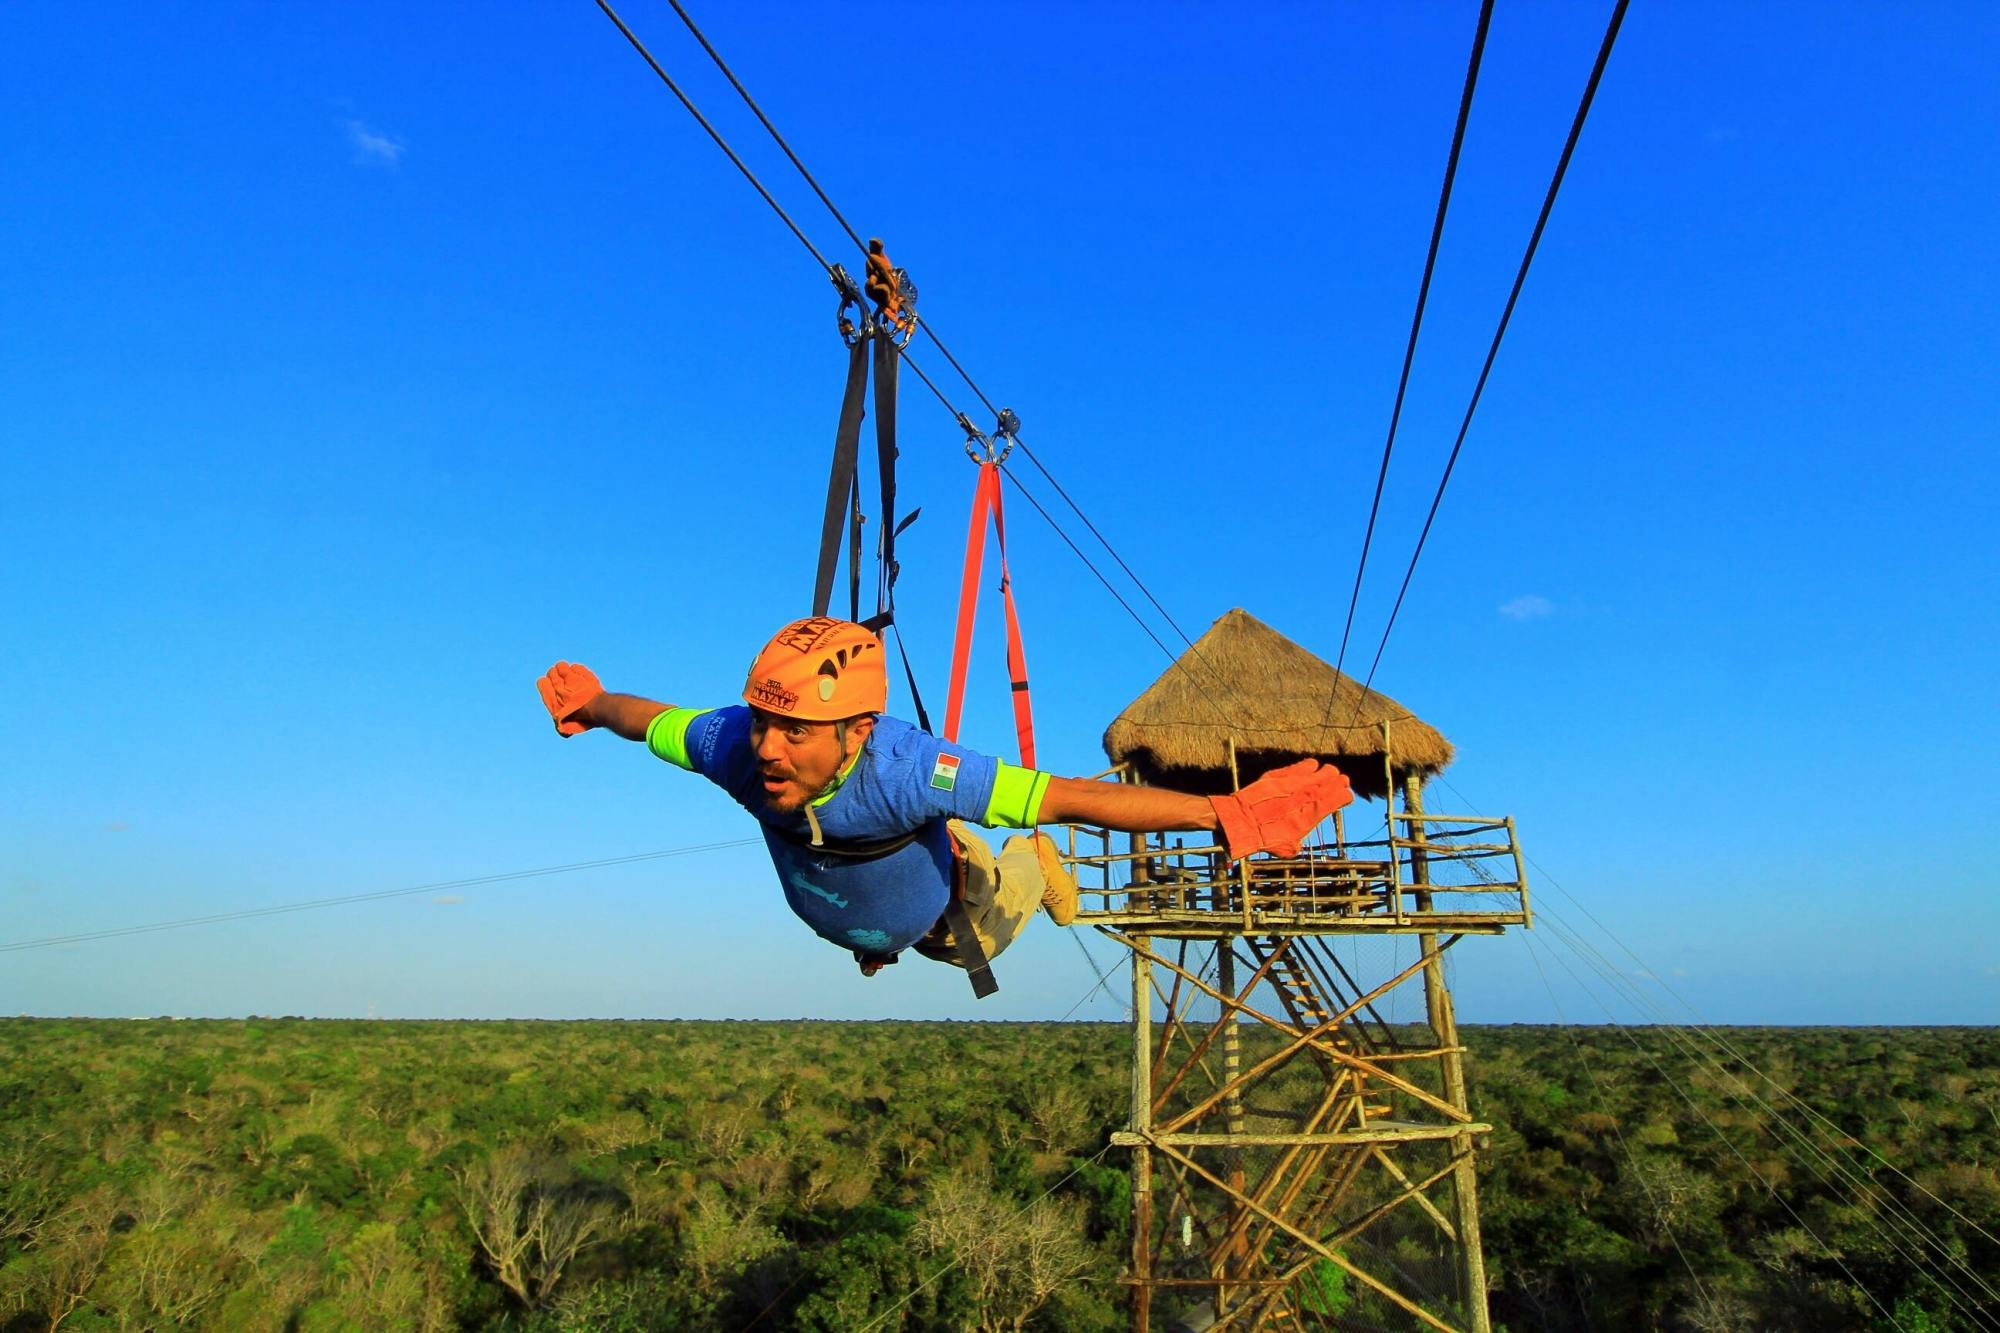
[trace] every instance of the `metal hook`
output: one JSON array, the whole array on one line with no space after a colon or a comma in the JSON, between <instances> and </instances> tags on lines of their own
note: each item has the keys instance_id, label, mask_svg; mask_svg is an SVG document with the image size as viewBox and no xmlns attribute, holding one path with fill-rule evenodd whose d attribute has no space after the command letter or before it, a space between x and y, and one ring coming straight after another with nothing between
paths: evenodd
<instances>
[{"instance_id":1,"label":"metal hook","mask_svg":"<svg viewBox=\"0 0 2000 1333\"><path fill-rule=\"evenodd\" d=\"M835 263L828 274L841 299L836 314L836 327L844 343L851 348L875 333L875 320L867 305L861 288L840 263ZM851 306L858 312L858 319L850 319L847 312Z\"/></svg>"},{"instance_id":2,"label":"metal hook","mask_svg":"<svg viewBox=\"0 0 2000 1333\"><path fill-rule=\"evenodd\" d=\"M982 465L988 462L997 462L991 439L976 428L964 412L958 412L957 421L966 436L964 448L968 458L976 464Z\"/></svg>"}]
</instances>

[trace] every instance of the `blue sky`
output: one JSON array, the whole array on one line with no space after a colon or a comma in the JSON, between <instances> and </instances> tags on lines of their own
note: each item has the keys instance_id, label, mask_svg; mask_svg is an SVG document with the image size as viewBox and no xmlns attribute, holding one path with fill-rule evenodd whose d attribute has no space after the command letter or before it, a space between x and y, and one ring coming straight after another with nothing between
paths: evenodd
<instances>
[{"instance_id":1,"label":"blue sky","mask_svg":"<svg viewBox=\"0 0 2000 1333\"><path fill-rule=\"evenodd\" d=\"M806 600L842 361L824 277L593 7L122 5L1 12L0 445L6 460L0 616L14 696L0 718L0 942L681 847L754 832L722 795L602 735L557 742L531 682L556 657L589 662L614 686L694 705L732 699L751 650ZM1659 5L1634 6L1377 683L1455 739L1464 802L1516 815L1554 913L1595 917L1714 1022L1991 1022L2000 1012L1993 512L2000 18L1990 7ZM1477 8L1436 6L888 6L715 6L695 14L847 213L913 271L934 326L1190 634L1237 604L1329 658L1336 649ZM3 956L0 1013L1115 1018L1072 943L1044 923L1005 958L1002 995L975 1007L959 976L914 960L870 982L788 916L756 847ZM1609 12L1606 4L1499 5L1352 651L1371 654ZM1102 728L1166 662L1022 501L1009 529L1048 768L1094 772ZM903 617L921 673L940 690L972 475L947 413L905 381ZM664 7L630 0L624 14L831 254L842 238ZM1557 1012L1520 938L1459 949L1462 1018L1534 1021ZM983 620L965 740L1010 746L996 613ZM920 342L916 358L963 407L974 398Z\"/></svg>"}]
</instances>

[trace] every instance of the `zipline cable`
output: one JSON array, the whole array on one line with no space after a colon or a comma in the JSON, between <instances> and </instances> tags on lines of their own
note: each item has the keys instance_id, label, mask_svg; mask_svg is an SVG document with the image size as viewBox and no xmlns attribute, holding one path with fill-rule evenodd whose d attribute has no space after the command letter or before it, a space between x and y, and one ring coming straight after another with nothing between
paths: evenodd
<instances>
[{"instance_id":1,"label":"zipline cable","mask_svg":"<svg viewBox=\"0 0 2000 1333\"><path fill-rule=\"evenodd\" d=\"M1171 660L1176 660L1173 653L1101 571L1069 536L1028 489L1022 486L1013 470L1001 463L1001 470L1084 565L1098 580L1138 626ZM961 421L965 419L950 399L905 351L903 361L917 376L920 381L955 419Z\"/></svg>"},{"instance_id":2,"label":"zipline cable","mask_svg":"<svg viewBox=\"0 0 2000 1333\"><path fill-rule=\"evenodd\" d=\"M1638 1041L1628 1028L1618 1023L1607 1005L1586 987L1560 955L1551 953L1551 958L1568 973L1582 991L1597 1000L1609 1020L1651 1067L1656 1075L1670 1087L1761 1186L1838 1267L1852 1285L1864 1295L1883 1317L1893 1325L1894 1317L1875 1295L1855 1277L1844 1261L1797 1212L1761 1171L1757 1169L1681 1086Z\"/></svg>"},{"instance_id":3,"label":"zipline cable","mask_svg":"<svg viewBox=\"0 0 2000 1333\"><path fill-rule=\"evenodd\" d=\"M1573 1025L1569 1022L1530 939L1529 955L1543 983L1580 1067L1584 1069L1602 1112L1611 1121L1611 1128L1635 1180L1639 1183L1655 1216L1694 1285L1703 1306L1707 1308L1711 1324L1716 1326L1713 1302L1654 1196L1651 1184L1639 1168L1636 1155L1627 1141L1593 1068L1584 1056Z\"/></svg>"},{"instance_id":4,"label":"zipline cable","mask_svg":"<svg viewBox=\"0 0 2000 1333\"><path fill-rule=\"evenodd\" d=\"M1707 1126L1715 1136L1757 1180L1767 1194L1779 1204L1855 1286L1881 1311L1883 1306L1870 1290L1853 1274L1837 1251L1807 1225L1777 1190L1775 1185L1751 1164L1734 1142L1728 1139L1685 1090L1669 1076L1655 1059L1641 1047L1636 1037L1626 1025L1620 1023L1600 997L1596 996L1559 955L1551 953L1551 957L1567 972L1580 989L1593 998L1605 1012L1607 1020L1642 1056ZM1888 1242L1889 1248L1918 1274L1931 1279L1945 1299L1978 1320L1976 1298L1968 1295L1954 1273L1944 1272L1945 1281L1950 1283L1952 1290L1937 1282L1937 1275L1927 1269L1925 1260L1920 1251L1912 1251L1906 1237L1877 1222L1875 1228L1879 1236ZM1584 962L1598 972L1600 978L1616 993L1622 994L1640 1008L1646 1007L1616 975L1590 959L1589 951L1574 938L1568 936L1559 914L1548 913L1548 923L1557 936ZM1808 1169L1814 1171L1820 1182L1834 1197L1851 1206L1856 1202L1853 1197L1841 1198L1842 1192L1809 1162L1804 1162ZM1669 1040L1684 1057L1690 1053L1674 1039L1670 1029ZM1738 1095L1736 1101L1747 1110L1749 1105ZM1975 1301L1974 1307L1968 1311L1966 1300ZM1933 1247L1942 1248L1941 1243L1931 1239ZM1785 1144L1782 1139L1777 1146L1785 1152Z\"/></svg>"},{"instance_id":5,"label":"zipline cable","mask_svg":"<svg viewBox=\"0 0 2000 1333\"><path fill-rule=\"evenodd\" d=\"M679 0L667 0L677 15L853 243L866 254L867 244L860 235ZM1154 608L1190 647L1192 640L1028 445L1015 436L1015 442ZM991 415L998 415L999 410L940 337L932 324L919 312L915 321ZM945 397L923 377L943 402ZM958 412L946 401L947 408L958 418ZM1485 0L1488 12L1493 0Z\"/></svg>"},{"instance_id":6,"label":"zipline cable","mask_svg":"<svg viewBox=\"0 0 2000 1333\"><path fill-rule=\"evenodd\" d=\"M1701 1015L1695 1007L1592 912L1584 902L1572 894L1530 855L1523 854L1542 880L1554 887L1630 960L1653 976L1661 988L1694 1018L1694 1030L1750 1070L1784 1100L1818 1123L1823 1129L1855 1143L1889 1171L1988 1242L2000 1248L2000 1236L1994 1235L1876 1152L1862 1140L1769 1077ZM1463 801L1467 798L1440 775L1439 779Z\"/></svg>"},{"instance_id":7,"label":"zipline cable","mask_svg":"<svg viewBox=\"0 0 2000 1333\"><path fill-rule=\"evenodd\" d=\"M866 254L867 244L830 198L733 71L678 0L667 1L715 64L856 246Z\"/></svg>"},{"instance_id":8,"label":"zipline cable","mask_svg":"<svg viewBox=\"0 0 2000 1333\"><path fill-rule=\"evenodd\" d=\"M1480 11L1428 247L1385 442L1335 666L1336 686L1348 645L1398 429L1435 267L1489 28L1494 0L1483 0ZM1333 710L1336 691L1330 690L1323 728Z\"/></svg>"},{"instance_id":9,"label":"zipline cable","mask_svg":"<svg viewBox=\"0 0 2000 1333\"><path fill-rule=\"evenodd\" d=\"M1779 1153L1809 1172L1830 1197L1864 1215L1880 1241L1916 1274L1930 1282L1977 1327L1982 1319L1991 1324L1991 1317L1978 1314L1982 1296L1968 1291L1959 1275L1961 1271L1984 1291L1984 1300L1998 1299L1989 1283L1952 1252L1949 1246L1889 1194L1848 1169L1747 1088L1712 1055L1696 1045L1683 1028L1665 1019L1644 993L1616 972L1562 917L1544 904L1547 921L1555 936L1597 973L1606 986L1642 1013L1650 1013L1674 1051L1699 1072L1705 1067L1721 1079L1723 1095L1745 1112L1761 1109L1771 1129L1769 1135ZM1831 1247L1813 1236L1837 1260Z\"/></svg>"},{"instance_id":10,"label":"zipline cable","mask_svg":"<svg viewBox=\"0 0 2000 1333\"><path fill-rule=\"evenodd\" d=\"M596 0L597 5L617 27L627 40L720 148L824 270L831 274L832 266L741 158L701 112L606 0Z\"/></svg>"},{"instance_id":11,"label":"zipline cable","mask_svg":"<svg viewBox=\"0 0 2000 1333\"><path fill-rule=\"evenodd\" d=\"M1905 1204L1877 1182L1855 1170L1815 1142L1694 1039L1703 1035L1775 1089L1779 1087L1746 1056L1711 1031L1689 1034L1545 900L1538 912L1562 942L1612 990L1651 1018L1679 1054L1698 1067L1704 1064L1723 1081L1723 1093L1747 1112L1753 1105L1765 1115L1775 1146L1810 1171L1827 1193L1864 1213L1873 1209L1883 1217L1871 1223L1886 1243L1914 1272L1929 1279L1946 1299L1964 1310L1968 1300L1977 1311L1981 1296L1968 1292L1958 1276L1961 1272L1980 1288L1986 1300L2000 1301L2000 1294ZM1650 977L1659 975L1539 864L1528 858L1541 877L1584 914ZM1893 1164L1822 1116L1794 1094L1784 1094L1799 1107L1894 1170ZM1987 1239L1993 1238L1927 1190L1922 1192ZM1473 803L1441 774L1438 780L1468 807ZM1467 864L1481 878L1488 878L1475 861Z\"/></svg>"},{"instance_id":12,"label":"zipline cable","mask_svg":"<svg viewBox=\"0 0 2000 1333\"><path fill-rule=\"evenodd\" d=\"M1828 1194L1860 1212L1880 1214L1870 1221L1879 1235L1914 1272L1930 1279L1947 1299L1964 1306L1944 1284L1977 1307L1982 1297L1968 1292L1958 1276L1961 1271L1982 1291L1985 1300L2000 1301L2000 1293L1906 1206L1878 1184L1855 1172L1801 1131L1696 1042L1684 1027L1674 1022L1546 902L1541 910L1554 934L1614 992L1651 1019L1677 1052L1699 1070L1704 1065L1720 1078L1723 1094L1747 1112L1755 1105L1772 1128L1769 1134L1778 1150L1809 1170ZM1754 1063L1738 1055L1743 1064L1754 1070Z\"/></svg>"},{"instance_id":13,"label":"zipline cable","mask_svg":"<svg viewBox=\"0 0 2000 1333\"><path fill-rule=\"evenodd\" d=\"M723 841L574 863L435 882L401 888L382 890L176 919L133 926L102 929L0 944L0 954L148 933L374 901L612 867L761 844L761 837Z\"/></svg>"},{"instance_id":14,"label":"zipline cable","mask_svg":"<svg viewBox=\"0 0 2000 1333\"><path fill-rule=\"evenodd\" d=\"M1543 881L1556 890L1629 960L1649 976L1695 1020L1692 1029L1676 1022L1664 1008L1621 979L1622 974L1616 963L1590 944L1580 929L1566 926L1588 951L1594 969L1630 998L1636 1007L1650 1013L1661 1028L1692 1034L1713 1044L1771 1088L1785 1102L1815 1121L1824 1130L1858 1146L1885 1168L1986 1241L2000 1248L2000 1239L1873 1150L1865 1142L1771 1078L1706 1020L1671 984L1530 854L1523 857ZM1853 1179L1853 1169L1809 1140L1805 1140L1837 1171ZM1924 1225L1907 1206L1885 1192L1883 1197L1918 1227ZM1436 778L1467 807L1474 803L1441 773ZM1782 1121L1779 1112L1752 1090L1746 1090L1769 1115ZM1737 1082L1741 1081L1712 1056L1704 1056L1719 1072ZM2000 1293L1979 1279L1990 1296L2000 1300ZM1878 1190L1883 1188L1869 1176L1859 1178Z\"/></svg>"},{"instance_id":15,"label":"zipline cable","mask_svg":"<svg viewBox=\"0 0 2000 1333\"><path fill-rule=\"evenodd\" d=\"M1376 673L1458 459L1570 163L1616 41L1629 1L1617 0L1546 195L1490 345L1390 615L1363 686L1364 697Z\"/></svg>"}]
</instances>

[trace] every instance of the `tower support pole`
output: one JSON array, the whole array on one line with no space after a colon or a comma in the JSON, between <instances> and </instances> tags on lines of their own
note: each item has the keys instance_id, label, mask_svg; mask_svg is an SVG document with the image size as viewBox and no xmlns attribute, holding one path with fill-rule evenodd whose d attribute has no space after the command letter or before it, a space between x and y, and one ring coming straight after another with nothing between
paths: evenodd
<instances>
[{"instance_id":1,"label":"tower support pole","mask_svg":"<svg viewBox=\"0 0 2000 1333\"><path fill-rule=\"evenodd\" d=\"M1139 1140L1133 1149L1132 1174L1132 1333L1150 1333L1151 1269L1153 1230L1152 1166L1150 1136L1153 1128L1150 937L1134 935L1132 957L1134 1051L1132 1068L1130 1130Z\"/></svg>"},{"instance_id":2,"label":"tower support pole","mask_svg":"<svg viewBox=\"0 0 2000 1333\"><path fill-rule=\"evenodd\" d=\"M1237 1012L1224 1005L1217 1019L1224 1025L1220 1039L1224 1087L1228 1089L1224 1104L1226 1132L1232 1144L1224 1153L1226 1176L1231 1191L1238 1196L1244 1195L1246 1183L1242 1148L1235 1143L1245 1133L1246 1125L1240 1087L1241 1063ZM1216 942L1217 988L1224 995L1238 996L1233 937L1226 936ZM1228 1278L1243 1275L1246 1236L1239 1230L1218 1257L1218 1278ZM1232 1287L1218 1285L1216 1305L1218 1316L1227 1311L1237 1294Z\"/></svg>"},{"instance_id":3,"label":"tower support pole","mask_svg":"<svg viewBox=\"0 0 2000 1333\"><path fill-rule=\"evenodd\" d=\"M1473 1134L1462 1131L1452 1139L1454 1219L1457 1233L1461 1296L1471 1333L1491 1333L1479 1216ZM1440 1068L1446 1102L1464 1112L1470 1109L1452 997L1444 976L1437 934L1427 931L1418 936L1425 961L1424 980L1427 1019L1441 1051ZM1421 779L1413 772L1404 781L1404 805L1409 829L1411 881L1415 887L1419 913L1431 911Z\"/></svg>"}]
</instances>

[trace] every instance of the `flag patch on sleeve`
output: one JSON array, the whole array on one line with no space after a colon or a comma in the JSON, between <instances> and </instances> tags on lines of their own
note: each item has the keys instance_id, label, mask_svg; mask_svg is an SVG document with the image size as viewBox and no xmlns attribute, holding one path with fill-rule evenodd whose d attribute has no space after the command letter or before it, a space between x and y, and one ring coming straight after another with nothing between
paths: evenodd
<instances>
[{"instance_id":1,"label":"flag patch on sleeve","mask_svg":"<svg viewBox=\"0 0 2000 1333\"><path fill-rule=\"evenodd\" d=\"M941 754L937 759L931 775L929 785L935 789L949 791L954 789L960 763L960 757L952 754Z\"/></svg>"}]
</instances>

